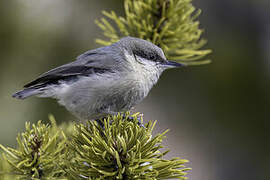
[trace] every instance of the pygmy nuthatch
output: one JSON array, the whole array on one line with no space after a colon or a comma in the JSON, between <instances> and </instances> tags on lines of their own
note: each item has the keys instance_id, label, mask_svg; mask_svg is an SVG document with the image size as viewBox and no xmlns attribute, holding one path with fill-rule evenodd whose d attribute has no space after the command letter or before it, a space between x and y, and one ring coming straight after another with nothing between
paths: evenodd
<instances>
[{"instance_id":1,"label":"pygmy nuthatch","mask_svg":"<svg viewBox=\"0 0 270 180\"><path fill-rule=\"evenodd\" d=\"M57 99L59 103L67 108L68 110L81 119L95 119L103 117L107 115L130 110L134 106L143 100L147 95L154 84L156 84L160 76L165 69L173 68L183 66L181 64L167 60L161 48L145 40L131 37L126 37L111 45L88 51L77 57L75 61L61 66L51 70L41 75L33 81L25 85L23 89L12 96L19 99L24 99L30 96L49 97Z\"/></svg>"}]
</instances>

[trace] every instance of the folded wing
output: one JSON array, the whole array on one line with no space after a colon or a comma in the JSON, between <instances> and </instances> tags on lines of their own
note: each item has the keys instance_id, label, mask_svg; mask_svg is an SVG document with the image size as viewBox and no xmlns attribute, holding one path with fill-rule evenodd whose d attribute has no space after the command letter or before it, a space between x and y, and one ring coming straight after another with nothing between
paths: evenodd
<instances>
[{"instance_id":1,"label":"folded wing","mask_svg":"<svg viewBox=\"0 0 270 180\"><path fill-rule=\"evenodd\" d=\"M101 47L100 49L98 49L86 52L82 55L78 56L76 61L63 65L53 69L41 75L36 79L30 82L24 86L24 88L43 86L47 84L54 84L59 82L59 80L68 80L74 77L81 76L89 76L93 74L100 73L105 73L109 71L111 71L111 66L116 63L112 58L107 55L106 51L102 51Z\"/></svg>"}]
</instances>

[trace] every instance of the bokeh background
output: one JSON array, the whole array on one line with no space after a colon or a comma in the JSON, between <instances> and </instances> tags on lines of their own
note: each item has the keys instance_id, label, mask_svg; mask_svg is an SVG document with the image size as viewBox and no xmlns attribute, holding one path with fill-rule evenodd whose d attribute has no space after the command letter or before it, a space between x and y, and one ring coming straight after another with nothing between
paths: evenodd
<instances>
[{"instance_id":1,"label":"bokeh background","mask_svg":"<svg viewBox=\"0 0 270 180\"><path fill-rule=\"evenodd\" d=\"M189 166L193 168L188 177L192 180L266 180L270 178L269 170L270 166L270 121L269 117L270 93L270 2L266 0L252 0L242 1L228 0L224 1L214 0L194 0L193 4L204 11L199 19L201 23L201 28L206 29L203 37L208 39L209 43L206 48L212 48L214 53L209 57L213 60L212 64L172 70L165 72L158 83L144 101L136 107L137 111L144 112L144 120L158 120L157 132L170 128L165 144L171 149L169 157L179 156L190 160ZM49 113L53 113L58 122L77 119L57 104L55 100L47 99L31 98L21 101L11 98L11 94L19 89L26 83L42 73L50 69L73 60L78 55L87 50L98 47L94 42L95 38L103 37L99 28L94 24L94 20L101 17L101 10L114 10L119 14L123 14L122 0L80 0L1 0L0 5L0 130L0 143L9 146L15 146L15 136L24 129L25 121L35 122L40 119L47 121Z\"/></svg>"}]
</instances>

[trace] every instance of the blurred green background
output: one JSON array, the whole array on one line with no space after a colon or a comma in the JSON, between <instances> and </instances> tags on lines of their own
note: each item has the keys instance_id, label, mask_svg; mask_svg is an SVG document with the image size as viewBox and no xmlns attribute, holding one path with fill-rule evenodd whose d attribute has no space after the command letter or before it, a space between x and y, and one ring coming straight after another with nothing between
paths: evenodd
<instances>
[{"instance_id":1,"label":"blurred green background","mask_svg":"<svg viewBox=\"0 0 270 180\"><path fill-rule=\"evenodd\" d=\"M165 143L171 150L169 157L179 156L190 160L189 166L194 168L188 177L192 180L264 180L269 179L270 145L269 141L270 133L269 107L270 103L270 20L270 2L266 0L233 1L205 0L204 1L194 0L194 6L201 8L203 12L199 19L205 32L203 36L209 40L207 47L213 49L212 64L167 71L162 76L159 82L144 101L135 108L144 114L144 120L158 120L158 126L156 132L167 129L171 130ZM35 122L41 119L47 121L49 113L53 113L58 122L76 119L54 100L37 98L30 98L23 101L14 99L10 96L25 84L44 72L50 69L73 60L78 55L87 50L99 47L94 42L94 38L103 37L102 33L94 23L95 18L101 18L101 10L115 10L119 14L123 14L122 0L109 1L101 0L38 0L1 0L0 5L0 105L0 144L14 146L16 135L23 130L25 121Z\"/></svg>"}]
</instances>

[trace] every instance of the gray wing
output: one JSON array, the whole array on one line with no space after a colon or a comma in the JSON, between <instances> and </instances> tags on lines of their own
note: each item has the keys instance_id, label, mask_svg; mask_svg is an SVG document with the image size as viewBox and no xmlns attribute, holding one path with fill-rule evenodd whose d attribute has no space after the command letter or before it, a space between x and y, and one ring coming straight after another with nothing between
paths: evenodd
<instances>
[{"instance_id":1,"label":"gray wing","mask_svg":"<svg viewBox=\"0 0 270 180\"><path fill-rule=\"evenodd\" d=\"M108 51L108 47L105 47L97 49L88 51L81 55L77 57L76 61L60 66L49 71L39 76L38 78L31 82L25 85L24 88L26 88L45 85L48 84L54 84L59 82L59 80L68 80L71 78L79 76L88 76L92 74L99 73L105 73L109 71L111 72L112 66L118 65L117 64L117 60L114 59L111 55L110 51Z\"/></svg>"}]
</instances>

